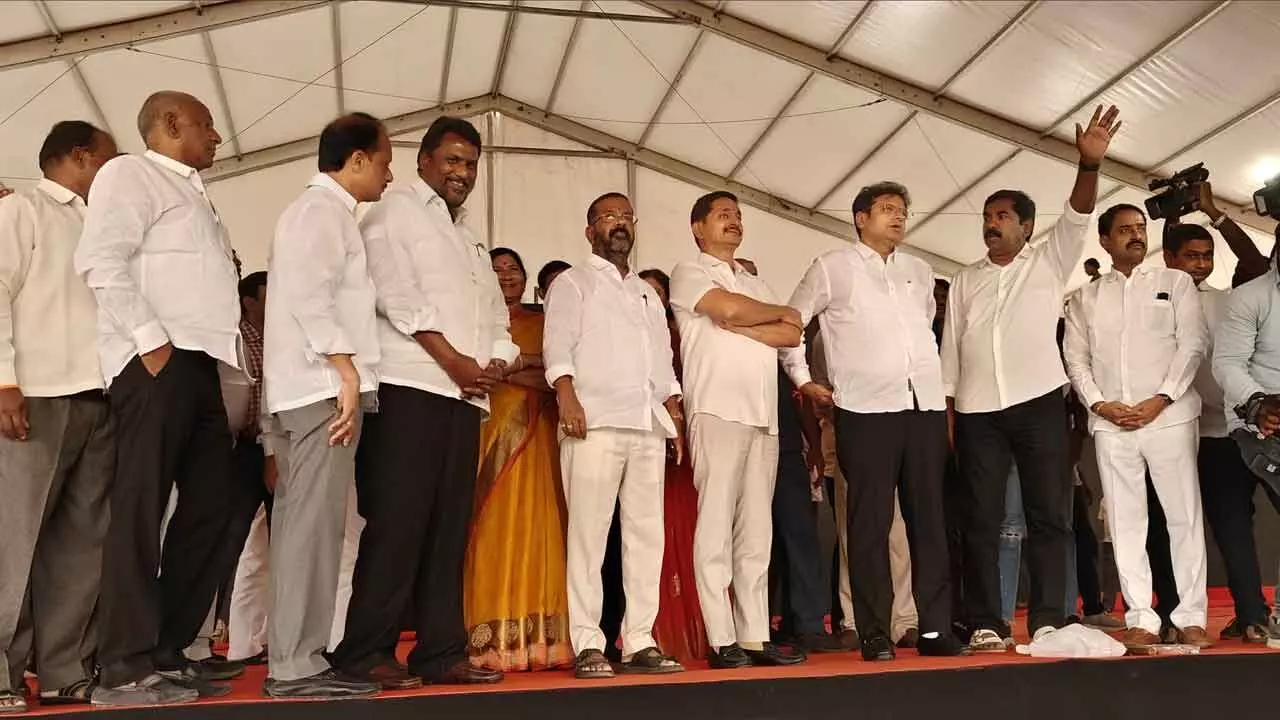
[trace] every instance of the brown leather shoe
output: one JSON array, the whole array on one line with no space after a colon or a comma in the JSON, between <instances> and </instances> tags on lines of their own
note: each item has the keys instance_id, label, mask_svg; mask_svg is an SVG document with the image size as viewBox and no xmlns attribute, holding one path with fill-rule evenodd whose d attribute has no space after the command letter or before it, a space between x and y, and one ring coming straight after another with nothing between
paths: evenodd
<instances>
[{"instance_id":1,"label":"brown leather shoe","mask_svg":"<svg viewBox=\"0 0 1280 720\"><path fill-rule=\"evenodd\" d=\"M366 675L368 681L376 683L386 690L406 690L421 687L423 683L421 678L411 674L405 666L395 662L390 662L373 667Z\"/></svg>"},{"instance_id":2,"label":"brown leather shoe","mask_svg":"<svg viewBox=\"0 0 1280 720\"><path fill-rule=\"evenodd\" d=\"M1180 639L1183 644L1192 645L1198 648L1203 649L1211 648L1214 644L1205 628L1197 626L1190 626L1180 630Z\"/></svg>"},{"instance_id":3,"label":"brown leather shoe","mask_svg":"<svg viewBox=\"0 0 1280 720\"><path fill-rule=\"evenodd\" d=\"M1131 627L1126 630L1119 640L1130 650L1143 650L1148 648L1153 645L1161 644L1161 639L1156 634L1139 627Z\"/></svg>"},{"instance_id":4,"label":"brown leather shoe","mask_svg":"<svg viewBox=\"0 0 1280 720\"><path fill-rule=\"evenodd\" d=\"M491 684L501 682L505 676L501 671L472 665L469 661L463 660L454 665L441 676L433 681L433 684Z\"/></svg>"}]
</instances>

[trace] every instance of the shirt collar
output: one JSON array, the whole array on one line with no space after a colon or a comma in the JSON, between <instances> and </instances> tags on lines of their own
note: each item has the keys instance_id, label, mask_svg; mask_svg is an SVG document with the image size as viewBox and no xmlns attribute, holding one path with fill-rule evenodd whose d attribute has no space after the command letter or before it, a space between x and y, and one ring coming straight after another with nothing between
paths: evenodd
<instances>
[{"instance_id":1,"label":"shirt collar","mask_svg":"<svg viewBox=\"0 0 1280 720\"><path fill-rule=\"evenodd\" d=\"M1014 259L1014 261L1026 259L1030 256L1032 250L1030 241L1027 241ZM985 254L979 264L983 267L994 267L998 269L1012 265L1012 262L1004 266L999 266L992 262L988 254Z\"/></svg>"},{"instance_id":2,"label":"shirt collar","mask_svg":"<svg viewBox=\"0 0 1280 720\"><path fill-rule=\"evenodd\" d=\"M179 161L151 150L147 150L143 156L166 169L184 178L189 178L196 173L195 169Z\"/></svg>"},{"instance_id":3,"label":"shirt collar","mask_svg":"<svg viewBox=\"0 0 1280 720\"><path fill-rule=\"evenodd\" d=\"M587 264L598 272L604 272L609 273L611 277L615 278L620 282L625 280L616 266L607 260L593 253L587 257ZM630 272L627 277L633 276L636 273Z\"/></svg>"},{"instance_id":4,"label":"shirt collar","mask_svg":"<svg viewBox=\"0 0 1280 720\"><path fill-rule=\"evenodd\" d=\"M341 200L348 211L354 213L358 201L344 188L335 180L330 176L324 173L318 173L307 182L307 187L321 187L326 189L333 193Z\"/></svg>"},{"instance_id":5,"label":"shirt collar","mask_svg":"<svg viewBox=\"0 0 1280 720\"><path fill-rule=\"evenodd\" d=\"M729 263L705 252L700 252L698 259L699 263L707 267L722 267L726 268L733 274L743 274L750 275L750 273L735 260L732 265Z\"/></svg>"},{"instance_id":6,"label":"shirt collar","mask_svg":"<svg viewBox=\"0 0 1280 720\"><path fill-rule=\"evenodd\" d=\"M864 243L859 239L855 238L851 243L853 248L863 260L870 260L874 259L881 260L887 264L894 261L897 255L896 247L887 258L882 258L879 252Z\"/></svg>"},{"instance_id":7,"label":"shirt collar","mask_svg":"<svg viewBox=\"0 0 1280 720\"><path fill-rule=\"evenodd\" d=\"M42 178L37 184L36 188L46 194L56 202L63 205L72 205L79 197L75 192L47 178Z\"/></svg>"},{"instance_id":8,"label":"shirt collar","mask_svg":"<svg viewBox=\"0 0 1280 720\"><path fill-rule=\"evenodd\" d=\"M449 212L447 204L441 196L420 177L416 177L412 182L410 186L423 203L429 205L437 203L444 209L446 213ZM464 223L469 214L466 208L464 207L458 209L456 218L452 221L454 225L459 225Z\"/></svg>"}]
</instances>

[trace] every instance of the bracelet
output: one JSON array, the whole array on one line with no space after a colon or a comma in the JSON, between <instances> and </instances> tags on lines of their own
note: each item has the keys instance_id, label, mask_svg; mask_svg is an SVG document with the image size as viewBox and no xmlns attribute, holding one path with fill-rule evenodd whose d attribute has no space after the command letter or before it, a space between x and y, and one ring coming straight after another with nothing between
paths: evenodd
<instances>
[{"instance_id":1,"label":"bracelet","mask_svg":"<svg viewBox=\"0 0 1280 720\"><path fill-rule=\"evenodd\" d=\"M1089 172L1098 172L1100 169L1100 163L1094 164L1088 164L1081 160L1078 164L1078 169L1082 171Z\"/></svg>"},{"instance_id":2,"label":"bracelet","mask_svg":"<svg viewBox=\"0 0 1280 720\"><path fill-rule=\"evenodd\" d=\"M1220 228L1222 224L1229 219L1226 213L1221 213L1217 219L1211 221L1211 225L1215 228Z\"/></svg>"}]
</instances>

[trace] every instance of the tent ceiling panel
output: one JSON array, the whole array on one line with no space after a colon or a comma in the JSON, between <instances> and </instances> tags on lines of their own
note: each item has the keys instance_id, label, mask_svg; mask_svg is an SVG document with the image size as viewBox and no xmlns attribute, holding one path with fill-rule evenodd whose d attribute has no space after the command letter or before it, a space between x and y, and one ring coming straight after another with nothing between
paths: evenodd
<instances>
[{"instance_id":1,"label":"tent ceiling panel","mask_svg":"<svg viewBox=\"0 0 1280 720\"><path fill-rule=\"evenodd\" d=\"M491 89L507 22L507 13L483 10L458 10L446 102L487 94Z\"/></svg>"},{"instance_id":2,"label":"tent ceiling panel","mask_svg":"<svg viewBox=\"0 0 1280 720\"><path fill-rule=\"evenodd\" d=\"M1127 128L1117 139L1116 152L1145 168L1164 159L1170 151L1180 147L1280 89L1280 3L1234 2L1196 32L1117 85L1104 99L1124 108Z\"/></svg>"},{"instance_id":3,"label":"tent ceiling panel","mask_svg":"<svg viewBox=\"0 0 1280 720\"><path fill-rule=\"evenodd\" d=\"M40 146L52 125L61 120L76 119L96 122L94 114L68 72L66 63L46 63L0 73L0 118L12 116L0 128L0 181L11 187L21 187L31 184L40 177L37 159ZM123 128L132 138L137 136L131 129L135 123L131 122ZM14 114L29 99L30 103ZM48 91L38 92L48 84Z\"/></svg>"},{"instance_id":4,"label":"tent ceiling panel","mask_svg":"<svg viewBox=\"0 0 1280 720\"><path fill-rule=\"evenodd\" d=\"M1209 3L1199 0L1176 2L1119 2L1097 3L1052 2L1042 4L966 73L950 90L955 97L1036 128L1047 127L1078 102L1093 93L1145 53L1158 46L1206 9Z\"/></svg>"},{"instance_id":5,"label":"tent ceiling panel","mask_svg":"<svg viewBox=\"0 0 1280 720\"><path fill-rule=\"evenodd\" d=\"M574 26L574 19L549 15L527 14L521 15L514 31L500 88L503 95L542 106L551 92L563 50L568 42ZM571 10L581 9L579 0L539 0L539 6Z\"/></svg>"},{"instance_id":6,"label":"tent ceiling panel","mask_svg":"<svg viewBox=\"0 0 1280 720\"><path fill-rule=\"evenodd\" d=\"M809 207L814 206L857 160L873 151L877 142L888 135L910 112L898 103L879 101L875 95L822 76L815 76L746 164L748 182L755 184L757 179L763 179L771 192ZM810 154L807 150L814 138L822 138L826 152ZM841 205L833 200L830 204Z\"/></svg>"},{"instance_id":7,"label":"tent ceiling panel","mask_svg":"<svg viewBox=\"0 0 1280 720\"><path fill-rule=\"evenodd\" d=\"M494 113L494 134L493 143L499 146L540 148L576 151L594 149L499 113Z\"/></svg>"},{"instance_id":8,"label":"tent ceiling panel","mask_svg":"<svg viewBox=\"0 0 1280 720\"><path fill-rule=\"evenodd\" d=\"M320 130L337 111L334 78L329 72L333 65L331 45L325 41L301 44L286 53L279 52L279 38L286 37L330 38L332 17L326 7L280 17L214 30L210 35L221 72L240 146L245 151L277 145ZM225 147L230 139L227 128L221 128Z\"/></svg>"},{"instance_id":9,"label":"tent ceiling panel","mask_svg":"<svg viewBox=\"0 0 1280 720\"><path fill-rule=\"evenodd\" d=\"M785 0L732 0L723 6L723 11L776 31L799 41L821 47L829 47L837 41L851 22L855 19L867 4L866 0L829 1L802 3Z\"/></svg>"},{"instance_id":10,"label":"tent ceiling panel","mask_svg":"<svg viewBox=\"0 0 1280 720\"><path fill-rule=\"evenodd\" d=\"M832 195L823 211L853 222L849 208L854 197L862 187L884 180L892 180L904 184L911 195L913 212L919 217L936 210L1013 149L1011 145L929 115L918 114L852 177ZM966 199L961 197L962 206L965 211L974 211ZM960 257L948 253L954 260Z\"/></svg>"},{"instance_id":11,"label":"tent ceiling panel","mask_svg":"<svg viewBox=\"0 0 1280 720\"><path fill-rule=\"evenodd\" d=\"M345 105L350 110L361 110L383 118L438 104L447 34L449 9L440 7L424 8L410 4L373 2L347 2L340 5L341 19Z\"/></svg>"},{"instance_id":12,"label":"tent ceiling panel","mask_svg":"<svg viewBox=\"0 0 1280 720\"><path fill-rule=\"evenodd\" d=\"M697 31L691 27L589 20L581 25L574 54L566 68L556 107L557 113L583 124L633 142L639 139L676 73L692 47Z\"/></svg>"},{"instance_id":13,"label":"tent ceiling panel","mask_svg":"<svg viewBox=\"0 0 1280 720\"><path fill-rule=\"evenodd\" d=\"M1252 202L1252 195L1267 180L1280 174L1280 106L1273 107L1243 122L1238 126L1174 159L1165 166L1164 170L1169 173L1175 172L1198 162L1203 162L1211 174L1210 181L1216 194L1237 198L1243 204Z\"/></svg>"},{"instance_id":14,"label":"tent ceiling panel","mask_svg":"<svg viewBox=\"0 0 1280 720\"><path fill-rule=\"evenodd\" d=\"M23 1L5 3L3 14L4 23L0 30L0 43L6 43L40 37L49 34L49 30L34 2Z\"/></svg>"},{"instance_id":15,"label":"tent ceiling panel","mask_svg":"<svg viewBox=\"0 0 1280 720\"><path fill-rule=\"evenodd\" d=\"M1023 0L960 3L935 0L920 0L916 2L875 2L840 51L840 55L930 88L939 87L1026 5Z\"/></svg>"},{"instance_id":16,"label":"tent ceiling panel","mask_svg":"<svg viewBox=\"0 0 1280 720\"><path fill-rule=\"evenodd\" d=\"M110 126L115 130L117 143L123 152L140 152L144 145L136 130L138 113L146 97L159 90L180 90L201 99L208 108L217 127L226 115L215 88L210 67L206 64L203 45L198 35L189 35L143 45L134 50L117 50L91 55L83 59L79 66L89 86L98 89L97 99ZM219 158L230 152L230 143L224 143L219 152Z\"/></svg>"},{"instance_id":17,"label":"tent ceiling panel","mask_svg":"<svg viewBox=\"0 0 1280 720\"><path fill-rule=\"evenodd\" d=\"M708 35L657 123L646 145L673 157L686 157L718 174L727 175L808 74L792 64L715 36Z\"/></svg>"},{"instance_id":18,"label":"tent ceiling panel","mask_svg":"<svg viewBox=\"0 0 1280 720\"><path fill-rule=\"evenodd\" d=\"M113 0L107 3L100 0L71 0L66 2L48 3L49 13L60 31L65 32L82 29L108 23L137 19L185 8L191 7L195 4L187 0ZM5 15L10 11L6 6Z\"/></svg>"}]
</instances>

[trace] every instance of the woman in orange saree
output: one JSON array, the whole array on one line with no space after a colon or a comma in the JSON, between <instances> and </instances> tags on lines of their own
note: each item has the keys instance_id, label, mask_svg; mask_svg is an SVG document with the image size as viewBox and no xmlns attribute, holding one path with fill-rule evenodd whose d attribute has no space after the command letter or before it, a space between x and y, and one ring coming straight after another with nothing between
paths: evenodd
<instances>
[{"instance_id":1,"label":"woman in orange saree","mask_svg":"<svg viewBox=\"0 0 1280 720\"><path fill-rule=\"evenodd\" d=\"M705 658L708 652L706 635L695 585L693 565L693 544L697 516L698 494L694 484L690 457L687 452L682 462L678 464L670 453L667 460L664 504L665 540L659 609L653 632L656 641L661 648L684 664ZM669 306L669 278L662 270L650 269L638 274L653 287L666 306L677 378L681 378L680 337Z\"/></svg>"},{"instance_id":2,"label":"woman in orange saree","mask_svg":"<svg viewBox=\"0 0 1280 720\"><path fill-rule=\"evenodd\" d=\"M491 251L491 259L508 307L512 340L522 352L490 395L491 413L481 429L481 444L472 529L464 566L465 618L469 633L469 653L473 663L509 672L569 667L574 659L567 632L567 595L565 569L566 519L559 468L556 399L544 381L541 358L543 313L520 304L527 282L522 260L514 251L500 247Z\"/></svg>"}]
</instances>

